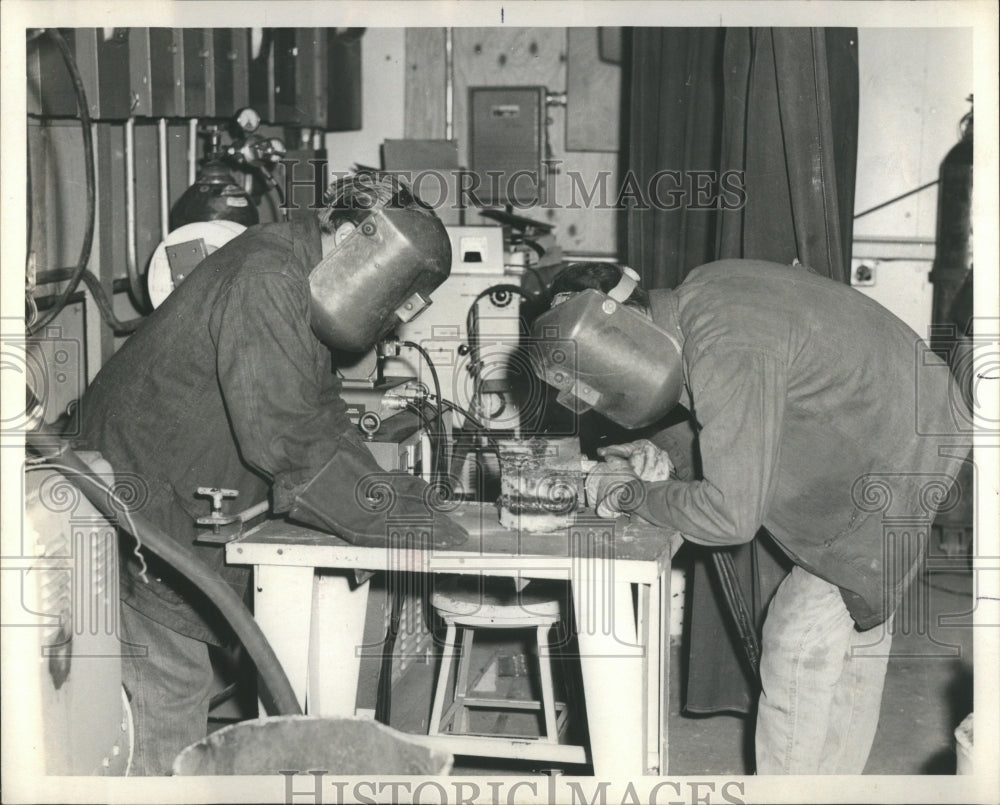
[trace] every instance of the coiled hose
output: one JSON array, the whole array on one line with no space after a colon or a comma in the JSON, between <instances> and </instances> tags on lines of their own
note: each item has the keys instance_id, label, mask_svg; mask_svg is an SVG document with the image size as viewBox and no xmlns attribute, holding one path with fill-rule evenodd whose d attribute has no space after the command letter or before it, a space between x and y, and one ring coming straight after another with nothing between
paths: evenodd
<instances>
[{"instance_id":1,"label":"coiled hose","mask_svg":"<svg viewBox=\"0 0 1000 805\"><path fill-rule=\"evenodd\" d=\"M233 630L255 664L263 684L262 697L270 715L302 714L302 710L285 673L272 648L240 598L224 580L189 550L175 541L140 513L129 512L128 523L142 545L179 572L210 599ZM117 521L116 500L121 509L127 510L112 488L95 474L62 437L42 431L27 434L27 444L56 469L67 472L67 476L99 511L113 521Z\"/></svg>"}]
</instances>

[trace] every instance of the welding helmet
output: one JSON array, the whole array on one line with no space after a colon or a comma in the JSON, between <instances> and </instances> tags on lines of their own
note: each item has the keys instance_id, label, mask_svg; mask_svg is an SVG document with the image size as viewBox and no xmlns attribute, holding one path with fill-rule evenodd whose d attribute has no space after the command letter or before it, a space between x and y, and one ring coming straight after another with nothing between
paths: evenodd
<instances>
[{"instance_id":1,"label":"welding helmet","mask_svg":"<svg viewBox=\"0 0 1000 805\"><path fill-rule=\"evenodd\" d=\"M623 303L635 288L638 278L634 271L625 268L621 283L607 294L595 289L574 292L564 301L554 300L553 307L535 320L532 330L538 352L532 368L540 378L560 391L557 401L579 413L592 408L622 427L636 429L651 424L669 412L680 400L683 387L683 372L680 344L669 334L639 312Z\"/></svg>"},{"instance_id":2,"label":"welding helmet","mask_svg":"<svg viewBox=\"0 0 1000 805\"><path fill-rule=\"evenodd\" d=\"M451 267L451 244L443 224L431 210L418 202L401 182L393 177L369 178L359 185L372 192L358 191L338 197L343 208L327 212L328 227L351 223L354 228L326 254L310 273L311 323L317 335L328 347L353 352L365 352L400 323L410 321L431 303L430 294L449 276Z\"/></svg>"}]
</instances>

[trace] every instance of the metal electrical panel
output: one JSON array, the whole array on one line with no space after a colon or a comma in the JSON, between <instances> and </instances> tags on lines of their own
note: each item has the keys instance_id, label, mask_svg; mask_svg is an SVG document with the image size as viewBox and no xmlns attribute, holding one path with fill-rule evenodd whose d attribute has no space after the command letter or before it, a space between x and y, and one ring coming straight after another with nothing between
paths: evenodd
<instances>
[{"instance_id":1,"label":"metal electrical panel","mask_svg":"<svg viewBox=\"0 0 1000 805\"><path fill-rule=\"evenodd\" d=\"M274 29L263 28L260 43L256 52L251 50L248 68L249 86L249 103L260 115L263 120L269 123L275 121L274 68Z\"/></svg>"},{"instance_id":2,"label":"metal electrical panel","mask_svg":"<svg viewBox=\"0 0 1000 805\"><path fill-rule=\"evenodd\" d=\"M214 56L214 39L210 29L198 28L186 28L182 30L184 77L185 90L183 116L188 117L215 117Z\"/></svg>"},{"instance_id":3,"label":"metal electrical panel","mask_svg":"<svg viewBox=\"0 0 1000 805\"><path fill-rule=\"evenodd\" d=\"M131 47L129 30L125 28L115 28L108 37L102 29L96 29L98 60L98 78L99 96L97 102L98 110L97 119L126 119L131 113L132 101L130 73L122 67L129 64Z\"/></svg>"},{"instance_id":4,"label":"metal electrical panel","mask_svg":"<svg viewBox=\"0 0 1000 805\"><path fill-rule=\"evenodd\" d=\"M252 55L250 62L250 103L268 123L324 129L330 131L359 130L361 125L361 42L357 35L342 35L334 29L318 28L265 28L259 50Z\"/></svg>"},{"instance_id":5,"label":"metal electrical panel","mask_svg":"<svg viewBox=\"0 0 1000 805\"><path fill-rule=\"evenodd\" d=\"M327 38L328 47L327 70L327 109L326 130L331 131L354 131L362 129L361 68L361 37L349 31L341 35L335 31L328 31Z\"/></svg>"},{"instance_id":6,"label":"metal electrical panel","mask_svg":"<svg viewBox=\"0 0 1000 805\"><path fill-rule=\"evenodd\" d=\"M318 28L280 28L273 31L274 51L274 123L289 125L316 126L325 125L327 114L327 98L325 88L327 65L326 30Z\"/></svg>"},{"instance_id":7,"label":"metal electrical panel","mask_svg":"<svg viewBox=\"0 0 1000 805\"><path fill-rule=\"evenodd\" d=\"M543 161L545 155L546 87L469 87L470 140L469 145L470 170L478 177L477 197L486 204L512 204L524 206L537 202L542 196L545 174Z\"/></svg>"},{"instance_id":8,"label":"metal electrical panel","mask_svg":"<svg viewBox=\"0 0 1000 805\"><path fill-rule=\"evenodd\" d=\"M135 28L59 28L78 67L92 120L124 120L130 117L175 118L229 118L245 106L253 106L267 123L333 131L359 130L361 126L361 29L303 28L264 28L259 48L251 54L252 30L247 28ZM26 57L27 113L47 117L78 117L75 87L60 50L49 34L41 33L28 41Z\"/></svg>"},{"instance_id":9,"label":"metal electrical panel","mask_svg":"<svg viewBox=\"0 0 1000 805\"><path fill-rule=\"evenodd\" d=\"M102 28L59 29L76 61L87 98L90 117L94 120L124 120L131 116L150 116L154 114L151 40L149 28L115 28L109 34ZM59 117L78 117L77 101L69 71L57 46L48 35L43 35L28 45L27 56L28 89L27 102L29 114ZM157 29L157 76L161 100L155 108L157 114L165 114L164 109L174 110L174 83L171 29Z\"/></svg>"},{"instance_id":10,"label":"metal electrical panel","mask_svg":"<svg viewBox=\"0 0 1000 805\"><path fill-rule=\"evenodd\" d=\"M214 53L214 96L215 116L220 117L231 117L239 110L249 105L249 31L245 29L220 29L212 30Z\"/></svg>"},{"instance_id":11,"label":"metal electrical panel","mask_svg":"<svg viewBox=\"0 0 1000 805\"><path fill-rule=\"evenodd\" d=\"M29 113L60 117L74 117L78 115L77 100L72 79L59 48L51 37L43 34L27 46L28 91L27 96L27 109ZM98 67L97 29L58 29L76 62L89 105L88 112L92 118L99 117L100 99Z\"/></svg>"},{"instance_id":12,"label":"metal electrical panel","mask_svg":"<svg viewBox=\"0 0 1000 805\"><path fill-rule=\"evenodd\" d=\"M173 28L149 28L151 101L150 115L154 117L183 117L185 108L184 54L182 30Z\"/></svg>"},{"instance_id":13,"label":"metal electrical panel","mask_svg":"<svg viewBox=\"0 0 1000 805\"><path fill-rule=\"evenodd\" d=\"M150 35L148 28L129 28L128 33L129 38L128 65L130 92L131 114L140 117L151 117L153 108L152 95Z\"/></svg>"}]
</instances>

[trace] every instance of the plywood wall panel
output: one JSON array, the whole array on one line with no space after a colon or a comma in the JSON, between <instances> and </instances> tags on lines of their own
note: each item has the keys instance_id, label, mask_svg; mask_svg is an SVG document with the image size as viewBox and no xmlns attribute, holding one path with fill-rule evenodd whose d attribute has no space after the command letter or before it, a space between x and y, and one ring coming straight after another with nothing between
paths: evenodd
<instances>
[{"instance_id":1,"label":"plywood wall panel","mask_svg":"<svg viewBox=\"0 0 1000 805\"><path fill-rule=\"evenodd\" d=\"M441 28L412 28L405 31L405 95L404 99L405 137L416 139L442 139L445 135L445 92L446 82L445 59L445 30Z\"/></svg>"},{"instance_id":2,"label":"plywood wall panel","mask_svg":"<svg viewBox=\"0 0 1000 805\"><path fill-rule=\"evenodd\" d=\"M621 92L622 70L620 65L601 60L599 50L599 29L595 28L568 28L567 106L566 149L572 151L618 151L621 108Z\"/></svg>"},{"instance_id":3,"label":"plywood wall panel","mask_svg":"<svg viewBox=\"0 0 1000 805\"><path fill-rule=\"evenodd\" d=\"M468 166L469 138L468 92L470 86L545 86L551 94L567 91L567 53L568 33L566 28L489 28L452 28L454 84L453 107L453 137L458 141L460 165ZM557 240L565 251L613 255L616 251L618 214L612 207L617 194L618 151L567 151L566 108L554 105L548 109L547 137L551 159L557 171L548 175L548 198L541 203L515 212L555 225ZM444 29L410 29L406 31L405 136L412 138L443 138L445 134L445 94L446 78ZM609 204L583 204L580 186L590 189L601 182L605 183ZM604 101L605 108L619 105L617 84ZM467 224L486 223L471 210L466 217ZM587 100L580 114L585 115Z\"/></svg>"}]
</instances>

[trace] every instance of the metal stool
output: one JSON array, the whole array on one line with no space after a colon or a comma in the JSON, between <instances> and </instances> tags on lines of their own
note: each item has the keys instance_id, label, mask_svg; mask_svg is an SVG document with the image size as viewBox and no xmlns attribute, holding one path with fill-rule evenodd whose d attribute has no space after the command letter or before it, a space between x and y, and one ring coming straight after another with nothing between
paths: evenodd
<instances>
[{"instance_id":1,"label":"metal stool","mask_svg":"<svg viewBox=\"0 0 1000 805\"><path fill-rule=\"evenodd\" d=\"M455 582L437 588L432 597L432 606L448 626L429 727L429 735L460 736L461 748L456 743L455 754L477 754L490 756L583 761L584 749L559 744L559 735L567 722L567 704L556 701L550 656L541 650L549 647L548 632L561 621L560 597L527 588L517 594L510 579L492 580L509 584L509 591L490 587L480 589L476 578L474 586L462 586ZM539 655L540 700L477 697L470 692L470 667L474 634L477 629L534 629ZM522 735L475 734L469 732L469 708L502 711L541 711L544 718L544 735L536 738ZM449 702L447 694L456 652L459 659L453 694ZM525 750L527 743L535 744L533 749ZM476 740L482 742L481 748L477 748Z\"/></svg>"}]
</instances>

